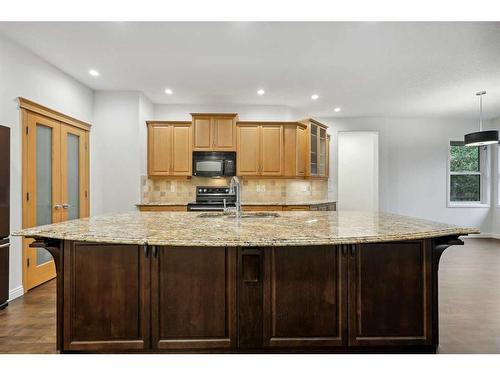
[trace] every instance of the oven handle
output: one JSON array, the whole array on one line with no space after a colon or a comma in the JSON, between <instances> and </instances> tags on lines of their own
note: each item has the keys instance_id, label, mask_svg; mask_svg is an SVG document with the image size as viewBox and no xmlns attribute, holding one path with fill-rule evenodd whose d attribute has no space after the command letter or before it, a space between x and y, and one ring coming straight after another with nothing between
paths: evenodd
<instances>
[{"instance_id":1,"label":"oven handle","mask_svg":"<svg viewBox=\"0 0 500 375\"><path fill-rule=\"evenodd\" d=\"M223 210L222 207L188 207L188 211L221 211Z\"/></svg>"}]
</instances>

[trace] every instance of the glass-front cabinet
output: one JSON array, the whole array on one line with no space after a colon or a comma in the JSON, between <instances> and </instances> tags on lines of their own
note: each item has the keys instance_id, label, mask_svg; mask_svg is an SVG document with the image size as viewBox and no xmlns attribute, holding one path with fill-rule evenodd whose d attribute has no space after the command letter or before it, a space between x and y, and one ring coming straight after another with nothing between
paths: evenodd
<instances>
[{"instance_id":1,"label":"glass-front cabinet","mask_svg":"<svg viewBox=\"0 0 500 375\"><path fill-rule=\"evenodd\" d=\"M329 147L330 137L327 133L327 126L311 119L300 121L307 126L307 132L309 147L309 153L307 159L307 168L306 175L312 177L321 177L326 178L329 174Z\"/></svg>"}]
</instances>

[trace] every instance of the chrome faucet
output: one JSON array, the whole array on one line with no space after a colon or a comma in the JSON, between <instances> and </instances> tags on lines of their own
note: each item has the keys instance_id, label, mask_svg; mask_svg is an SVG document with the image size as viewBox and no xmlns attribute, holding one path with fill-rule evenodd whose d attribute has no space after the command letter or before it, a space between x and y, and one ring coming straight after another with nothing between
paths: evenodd
<instances>
[{"instance_id":1,"label":"chrome faucet","mask_svg":"<svg viewBox=\"0 0 500 375\"><path fill-rule=\"evenodd\" d=\"M239 217L241 216L241 185L238 177L234 175L231 179L229 189L230 187L230 194L236 194L236 204L235 202L236 208L236 216Z\"/></svg>"}]
</instances>

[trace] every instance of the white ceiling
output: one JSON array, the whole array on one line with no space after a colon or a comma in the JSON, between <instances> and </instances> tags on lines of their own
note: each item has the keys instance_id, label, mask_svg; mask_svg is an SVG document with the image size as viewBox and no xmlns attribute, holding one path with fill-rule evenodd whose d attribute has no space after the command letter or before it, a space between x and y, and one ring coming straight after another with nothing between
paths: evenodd
<instances>
[{"instance_id":1,"label":"white ceiling","mask_svg":"<svg viewBox=\"0 0 500 375\"><path fill-rule=\"evenodd\" d=\"M500 117L500 23L381 23L375 22L353 23L139 23L118 22L100 23L28 23L0 23L0 31L86 85L97 90L138 90L144 92L154 103L286 105L302 113L313 116L373 116L476 117L478 104L475 92L483 89L488 92L484 100L486 118ZM92 77L87 73L90 68L98 69L100 77ZM265 96L257 96L256 91L260 88L267 90ZM314 92L321 96L316 102L309 99ZM170 97L164 93L166 86L175 92ZM337 105L343 109L339 114L332 111Z\"/></svg>"}]
</instances>

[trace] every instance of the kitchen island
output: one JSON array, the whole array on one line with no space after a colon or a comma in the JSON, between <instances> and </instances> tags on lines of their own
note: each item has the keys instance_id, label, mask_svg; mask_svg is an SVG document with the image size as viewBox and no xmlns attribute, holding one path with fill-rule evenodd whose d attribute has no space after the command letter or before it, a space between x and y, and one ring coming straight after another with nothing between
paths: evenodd
<instances>
[{"instance_id":1,"label":"kitchen island","mask_svg":"<svg viewBox=\"0 0 500 375\"><path fill-rule=\"evenodd\" d=\"M22 230L14 234L36 239L32 246L46 248L54 257L57 273L57 346L63 352L435 352L439 343L438 318L438 268L440 256L448 246L463 244L458 236L479 233L477 229L460 227L391 214L342 212L304 212L246 213L241 219L230 215L188 212L142 212L93 217Z\"/></svg>"}]
</instances>

